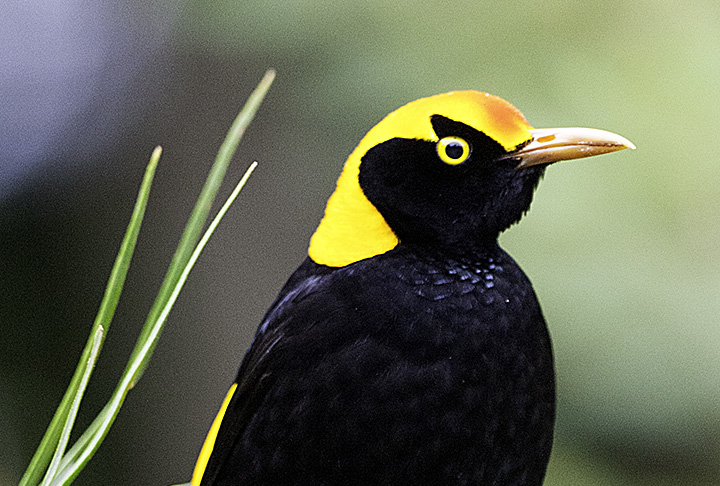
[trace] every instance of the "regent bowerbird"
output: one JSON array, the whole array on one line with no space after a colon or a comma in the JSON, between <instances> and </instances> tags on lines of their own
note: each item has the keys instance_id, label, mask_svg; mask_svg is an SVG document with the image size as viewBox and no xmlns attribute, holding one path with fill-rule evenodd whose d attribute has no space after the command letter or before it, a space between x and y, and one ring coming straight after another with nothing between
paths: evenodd
<instances>
[{"instance_id":1,"label":"regent bowerbird","mask_svg":"<svg viewBox=\"0 0 720 486\"><path fill-rule=\"evenodd\" d=\"M498 246L498 236L529 210L535 189L549 164L635 147L628 140L610 132L584 128L533 129L517 108L499 97L476 91L457 91L415 100L391 113L370 130L347 159L323 218L310 242L307 258L289 279L264 317L203 447L193 477L193 486L280 485L541 485L552 447L555 401L553 354L547 327L530 281L511 257Z\"/></svg>"}]
</instances>

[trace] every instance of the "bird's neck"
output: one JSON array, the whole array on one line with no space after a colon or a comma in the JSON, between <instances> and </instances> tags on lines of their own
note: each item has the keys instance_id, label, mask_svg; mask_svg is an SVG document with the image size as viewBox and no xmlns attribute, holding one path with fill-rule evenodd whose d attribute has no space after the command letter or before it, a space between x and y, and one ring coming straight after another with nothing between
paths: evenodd
<instances>
[{"instance_id":1,"label":"bird's neck","mask_svg":"<svg viewBox=\"0 0 720 486\"><path fill-rule=\"evenodd\" d=\"M485 260L489 258L496 258L506 253L500 247L497 238L490 238L486 239L473 239L472 241L448 242L424 242L420 243L412 242L407 243L401 242L397 250L406 251L421 256L428 257L438 260L452 260L460 262L476 262Z\"/></svg>"}]
</instances>

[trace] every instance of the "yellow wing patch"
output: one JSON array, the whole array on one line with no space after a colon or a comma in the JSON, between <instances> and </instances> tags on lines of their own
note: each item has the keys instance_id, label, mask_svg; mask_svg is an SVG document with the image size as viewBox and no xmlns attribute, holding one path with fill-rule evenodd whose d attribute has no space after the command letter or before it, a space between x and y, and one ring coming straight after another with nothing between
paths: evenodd
<instances>
[{"instance_id":1,"label":"yellow wing patch","mask_svg":"<svg viewBox=\"0 0 720 486\"><path fill-rule=\"evenodd\" d=\"M191 486L199 486L213 450L217 435L225 413L237 387L235 382L229 390L225 398L217 415L212 424L204 443L199 456L192 476Z\"/></svg>"},{"instance_id":2,"label":"yellow wing patch","mask_svg":"<svg viewBox=\"0 0 720 486\"><path fill-rule=\"evenodd\" d=\"M374 146L396 137L434 141L438 140L430 122L430 116L437 114L465 124L485 133L510 151L530 139L530 125L519 110L503 99L483 92L469 90L445 93L417 100L403 106L387 116L369 131L349 157L338 180L336 189L328 201L325 214L311 240L308 252L311 259L319 264L335 267L340 267L390 251L400 242L397 237L379 212L365 196L359 184L359 170L362 157Z\"/></svg>"}]
</instances>

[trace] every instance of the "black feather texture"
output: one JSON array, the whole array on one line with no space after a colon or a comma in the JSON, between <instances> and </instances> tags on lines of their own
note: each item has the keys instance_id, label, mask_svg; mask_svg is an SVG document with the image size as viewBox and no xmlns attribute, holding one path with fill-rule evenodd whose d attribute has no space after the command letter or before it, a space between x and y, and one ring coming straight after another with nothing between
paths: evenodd
<instances>
[{"instance_id":1,"label":"black feather texture","mask_svg":"<svg viewBox=\"0 0 720 486\"><path fill-rule=\"evenodd\" d=\"M237 393L226 414L217 447L226 451L211 458L203 485L364 485L368 484L469 485L541 485L551 446L554 411L553 365L550 341L532 286L515 262L496 245L471 260L460 260L405 247L334 271L307 260L298 270L264 320L238 375L240 387L252 393Z\"/></svg>"}]
</instances>

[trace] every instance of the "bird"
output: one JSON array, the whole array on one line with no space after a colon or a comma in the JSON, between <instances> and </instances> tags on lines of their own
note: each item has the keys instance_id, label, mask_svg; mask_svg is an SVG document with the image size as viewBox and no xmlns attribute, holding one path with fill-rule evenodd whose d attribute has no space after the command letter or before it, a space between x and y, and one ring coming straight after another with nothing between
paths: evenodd
<instances>
[{"instance_id":1,"label":"bird","mask_svg":"<svg viewBox=\"0 0 720 486\"><path fill-rule=\"evenodd\" d=\"M511 256L499 246L498 236L529 211L534 192L548 165L561 160L577 159L636 147L616 133L588 128L534 129L516 107L499 97L473 89L438 94L413 101L388 114L367 133L347 158L319 225L310 240L307 256L285 284L263 318L203 446L192 477L192 486L269 485L542 485L553 442L556 398L552 347L548 329L531 282Z\"/></svg>"}]
</instances>

